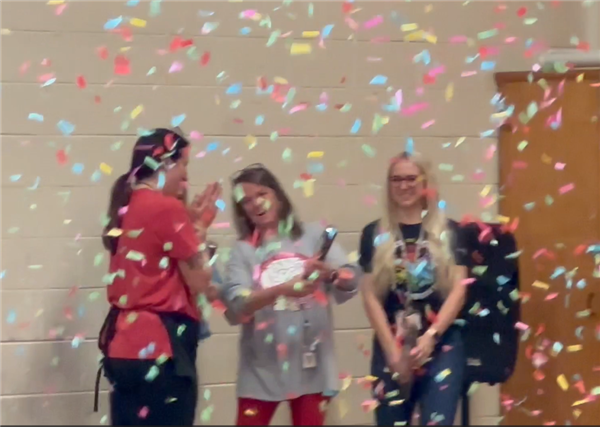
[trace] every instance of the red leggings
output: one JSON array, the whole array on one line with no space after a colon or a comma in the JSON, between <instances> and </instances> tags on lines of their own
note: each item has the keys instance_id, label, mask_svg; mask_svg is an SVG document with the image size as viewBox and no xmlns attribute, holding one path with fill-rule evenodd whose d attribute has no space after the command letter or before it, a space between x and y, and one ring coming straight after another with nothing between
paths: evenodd
<instances>
[{"instance_id":1,"label":"red leggings","mask_svg":"<svg viewBox=\"0 0 600 427\"><path fill-rule=\"evenodd\" d=\"M294 399L288 400L291 409L292 421L294 426L323 426L325 417L325 402L329 402L329 397L326 397L321 394L312 394L308 395L304 395ZM247 398L238 398L238 412L236 425L241 426L269 425L274 414L280 402L274 401L263 401Z\"/></svg>"}]
</instances>

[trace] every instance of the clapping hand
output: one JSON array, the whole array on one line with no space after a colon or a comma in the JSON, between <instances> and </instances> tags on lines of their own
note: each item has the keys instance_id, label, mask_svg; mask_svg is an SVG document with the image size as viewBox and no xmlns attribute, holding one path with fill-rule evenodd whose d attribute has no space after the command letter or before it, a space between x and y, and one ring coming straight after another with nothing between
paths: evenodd
<instances>
[{"instance_id":1,"label":"clapping hand","mask_svg":"<svg viewBox=\"0 0 600 427\"><path fill-rule=\"evenodd\" d=\"M203 230L208 229L216 217L217 213L217 209L215 204L221 194L222 189L220 183L214 182L207 185L205 189L202 193L195 196L190 206L190 211L192 216L192 220L196 226Z\"/></svg>"}]
</instances>

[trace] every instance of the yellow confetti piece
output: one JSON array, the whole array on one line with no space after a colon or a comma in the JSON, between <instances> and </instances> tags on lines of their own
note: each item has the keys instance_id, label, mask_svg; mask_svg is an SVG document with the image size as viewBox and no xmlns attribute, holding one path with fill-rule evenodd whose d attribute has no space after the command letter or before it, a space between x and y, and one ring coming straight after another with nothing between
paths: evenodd
<instances>
[{"instance_id":1,"label":"yellow confetti piece","mask_svg":"<svg viewBox=\"0 0 600 427\"><path fill-rule=\"evenodd\" d=\"M395 400L388 402L389 406L397 406L402 404L406 401L403 399L399 400Z\"/></svg>"},{"instance_id":2,"label":"yellow confetti piece","mask_svg":"<svg viewBox=\"0 0 600 427\"><path fill-rule=\"evenodd\" d=\"M421 30L407 34L403 41L412 42L421 41L424 39L425 33Z\"/></svg>"},{"instance_id":3,"label":"yellow confetti piece","mask_svg":"<svg viewBox=\"0 0 600 427\"><path fill-rule=\"evenodd\" d=\"M10 29L2 28L0 31L0 35L9 35L11 34L11 30Z\"/></svg>"},{"instance_id":4,"label":"yellow confetti piece","mask_svg":"<svg viewBox=\"0 0 600 427\"><path fill-rule=\"evenodd\" d=\"M107 175L111 175L113 170L113 168L109 165L105 163L101 163L99 167L100 171L105 174Z\"/></svg>"},{"instance_id":5,"label":"yellow confetti piece","mask_svg":"<svg viewBox=\"0 0 600 427\"><path fill-rule=\"evenodd\" d=\"M352 380L352 377L348 375L349 376L344 377L342 382L341 391L346 391L344 390L348 389L351 384Z\"/></svg>"},{"instance_id":6,"label":"yellow confetti piece","mask_svg":"<svg viewBox=\"0 0 600 427\"><path fill-rule=\"evenodd\" d=\"M118 50L122 53L124 53L130 50L132 48L129 46L126 46L122 47Z\"/></svg>"},{"instance_id":7,"label":"yellow confetti piece","mask_svg":"<svg viewBox=\"0 0 600 427\"><path fill-rule=\"evenodd\" d=\"M454 86L452 82L450 82L447 86L445 92L445 98L447 102L450 102L452 100L454 93Z\"/></svg>"},{"instance_id":8,"label":"yellow confetti piece","mask_svg":"<svg viewBox=\"0 0 600 427\"><path fill-rule=\"evenodd\" d=\"M288 80L282 77L277 76L274 78L274 82L277 84L286 85L288 84Z\"/></svg>"},{"instance_id":9,"label":"yellow confetti piece","mask_svg":"<svg viewBox=\"0 0 600 427\"><path fill-rule=\"evenodd\" d=\"M510 218L506 216L498 215L497 217L497 221L502 224L508 224L510 222Z\"/></svg>"},{"instance_id":10,"label":"yellow confetti piece","mask_svg":"<svg viewBox=\"0 0 600 427\"><path fill-rule=\"evenodd\" d=\"M585 74L583 73L582 73L577 76L576 81L579 83L583 81L584 79Z\"/></svg>"},{"instance_id":11,"label":"yellow confetti piece","mask_svg":"<svg viewBox=\"0 0 600 427\"><path fill-rule=\"evenodd\" d=\"M304 196L308 198L308 197L312 197L314 194L314 184L315 180L313 179L306 181L303 186L303 188Z\"/></svg>"},{"instance_id":12,"label":"yellow confetti piece","mask_svg":"<svg viewBox=\"0 0 600 427\"><path fill-rule=\"evenodd\" d=\"M291 55L293 55L310 54L312 51L312 46L308 43L293 43L291 46L290 51Z\"/></svg>"},{"instance_id":13,"label":"yellow confetti piece","mask_svg":"<svg viewBox=\"0 0 600 427\"><path fill-rule=\"evenodd\" d=\"M579 418L582 413L582 411L578 409L577 409L573 411L573 415L575 419Z\"/></svg>"},{"instance_id":14,"label":"yellow confetti piece","mask_svg":"<svg viewBox=\"0 0 600 427\"><path fill-rule=\"evenodd\" d=\"M146 27L147 21L142 19L136 18L131 18L130 20L130 24L135 27L142 28Z\"/></svg>"},{"instance_id":15,"label":"yellow confetti piece","mask_svg":"<svg viewBox=\"0 0 600 427\"><path fill-rule=\"evenodd\" d=\"M590 402L590 400L586 398L587 399L584 399L577 401L572 404L572 407L580 406L581 405Z\"/></svg>"},{"instance_id":16,"label":"yellow confetti piece","mask_svg":"<svg viewBox=\"0 0 600 427\"><path fill-rule=\"evenodd\" d=\"M315 38L319 36L320 35L320 31L303 31L302 33L302 37L305 38Z\"/></svg>"},{"instance_id":17,"label":"yellow confetti piece","mask_svg":"<svg viewBox=\"0 0 600 427\"><path fill-rule=\"evenodd\" d=\"M552 163L552 158L546 154L543 154L541 157L542 162L549 165Z\"/></svg>"},{"instance_id":18,"label":"yellow confetti piece","mask_svg":"<svg viewBox=\"0 0 600 427\"><path fill-rule=\"evenodd\" d=\"M143 105L138 105L130 114L130 116L132 120L139 116L139 114L141 114L143 110Z\"/></svg>"},{"instance_id":19,"label":"yellow confetti piece","mask_svg":"<svg viewBox=\"0 0 600 427\"><path fill-rule=\"evenodd\" d=\"M432 4L428 4L425 8L425 13L429 13L433 10L433 6Z\"/></svg>"},{"instance_id":20,"label":"yellow confetti piece","mask_svg":"<svg viewBox=\"0 0 600 427\"><path fill-rule=\"evenodd\" d=\"M427 41L432 44L436 44L438 39L436 35L426 33L425 37L424 37L426 41Z\"/></svg>"},{"instance_id":21,"label":"yellow confetti piece","mask_svg":"<svg viewBox=\"0 0 600 427\"><path fill-rule=\"evenodd\" d=\"M561 388L564 391L568 390L569 386L568 382L564 374L562 374L557 377L557 382L558 384Z\"/></svg>"},{"instance_id":22,"label":"yellow confetti piece","mask_svg":"<svg viewBox=\"0 0 600 427\"><path fill-rule=\"evenodd\" d=\"M359 251L353 251L349 253L347 259L348 257L348 262L351 264L358 262L360 256L358 252Z\"/></svg>"},{"instance_id":23,"label":"yellow confetti piece","mask_svg":"<svg viewBox=\"0 0 600 427\"><path fill-rule=\"evenodd\" d=\"M59 5L64 3L66 1L64 0L49 0L47 3L47 5Z\"/></svg>"},{"instance_id":24,"label":"yellow confetti piece","mask_svg":"<svg viewBox=\"0 0 600 427\"><path fill-rule=\"evenodd\" d=\"M551 287L547 284L543 282L537 280L531 285L534 287L546 290L550 288Z\"/></svg>"},{"instance_id":25,"label":"yellow confetti piece","mask_svg":"<svg viewBox=\"0 0 600 427\"><path fill-rule=\"evenodd\" d=\"M418 25L415 23L407 23L409 24L405 24L401 25L401 31L405 32L414 31L418 29Z\"/></svg>"},{"instance_id":26,"label":"yellow confetti piece","mask_svg":"<svg viewBox=\"0 0 600 427\"><path fill-rule=\"evenodd\" d=\"M116 228L112 228L112 229L108 231L106 235L110 237L118 237L122 235L123 234L123 230Z\"/></svg>"},{"instance_id":27,"label":"yellow confetti piece","mask_svg":"<svg viewBox=\"0 0 600 427\"><path fill-rule=\"evenodd\" d=\"M466 137L462 137L458 139L455 145L455 147L457 147L463 143L466 139Z\"/></svg>"},{"instance_id":28,"label":"yellow confetti piece","mask_svg":"<svg viewBox=\"0 0 600 427\"><path fill-rule=\"evenodd\" d=\"M379 379L378 378L378 377L370 375L368 375L364 377L364 380L368 382L373 382Z\"/></svg>"},{"instance_id":29,"label":"yellow confetti piece","mask_svg":"<svg viewBox=\"0 0 600 427\"><path fill-rule=\"evenodd\" d=\"M314 151L308 153L307 158L321 158L324 156L324 152L322 151Z\"/></svg>"},{"instance_id":30,"label":"yellow confetti piece","mask_svg":"<svg viewBox=\"0 0 600 427\"><path fill-rule=\"evenodd\" d=\"M44 311L43 309L40 309L36 312L35 317L36 318L37 318L42 315Z\"/></svg>"},{"instance_id":31,"label":"yellow confetti piece","mask_svg":"<svg viewBox=\"0 0 600 427\"><path fill-rule=\"evenodd\" d=\"M343 419L347 414L349 410L348 408L348 404L346 403L345 399L341 399L337 401L338 403L338 409L340 417L340 419Z\"/></svg>"},{"instance_id":32,"label":"yellow confetti piece","mask_svg":"<svg viewBox=\"0 0 600 427\"><path fill-rule=\"evenodd\" d=\"M567 346L567 352L577 352L582 350L583 346L581 345L570 345L572 346Z\"/></svg>"},{"instance_id":33,"label":"yellow confetti piece","mask_svg":"<svg viewBox=\"0 0 600 427\"><path fill-rule=\"evenodd\" d=\"M486 197L490 192L492 188L491 185L486 185L482 190L480 193L481 197Z\"/></svg>"},{"instance_id":34,"label":"yellow confetti piece","mask_svg":"<svg viewBox=\"0 0 600 427\"><path fill-rule=\"evenodd\" d=\"M254 147L257 143L257 139L255 136L251 135L247 135L244 140L247 145L248 145L250 149Z\"/></svg>"}]
</instances>

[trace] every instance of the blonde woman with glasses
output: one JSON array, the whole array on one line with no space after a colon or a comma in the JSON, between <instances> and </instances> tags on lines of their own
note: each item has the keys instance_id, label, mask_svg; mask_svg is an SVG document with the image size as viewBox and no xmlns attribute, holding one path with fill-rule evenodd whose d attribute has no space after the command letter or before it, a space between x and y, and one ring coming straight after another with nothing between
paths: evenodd
<instances>
[{"instance_id":1,"label":"blonde woman with glasses","mask_svg":"<svg viewBox=\"0 0 600 427\"><path fill-rule=\"evenodd\" d=\"M378 426L404 425L411 422L414 408L420 406L421 424L453 425L457 406L463 385L463 372L466 364L460 328L454 323L464 303L467 256L459 241L458 226L446 218L440 205L435 180L428 163L417 154L405 152L392 159L387 172L382 215L380 219L369 224L362 231L359 262L365 273L362 292L366 313L375 332L370 374L378 379L373 382L376 420Z\"/></svg>"},{"instance_id":2,"label":"blonde woman with glasses","mask_svg":"<svg viewBox=\"0 0 600 427\"><path fill-rule=\"evenodd\" d=\"M339 382L333 343L333 322L330 302L342 303L353 297L357 292L359 269L349 264L342 248L334 242L328 252L321 251L321 240L325 227L318 224L302 224L293 209L291 202L274 175L262 165L256 163L240 171L232 177L234 221L238 235L225 270L225 282L220 296L228 309L228 320L241 325L237 387L238 404L237 425L268 425L280 402L287 402L290 407L293 425L323 425L328 401L337 393Z\"/></svg>"}]
</instances>

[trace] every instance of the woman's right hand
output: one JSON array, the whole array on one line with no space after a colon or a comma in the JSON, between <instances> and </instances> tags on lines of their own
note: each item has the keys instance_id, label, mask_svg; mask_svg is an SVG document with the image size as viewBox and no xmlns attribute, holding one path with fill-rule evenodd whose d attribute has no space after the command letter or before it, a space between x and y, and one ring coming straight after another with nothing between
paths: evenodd
<instances>
[{"instance_id":1,"label":"woman's right hand","mask_svg":"<svg viewBox=\"0 0 600 427\"><path fill-rule=\"evenodd\" d=\"M190 206L190 210L193 223L201 228L206 230L211 225L215 218L217 213L217 209L215 204L221 194L221 185L216 182L208 184L202 193L195 196Z\"/></svg>"},{"instance_id":2,"label":"woman's right hand","mask_svg":"<svg viewBox=\"0 0 600 427\"><path fill-rule=\"evenodd\" d=\"M315 292L318 288L318 284L314 281L309 281L303 278L301 274L291 280L281 285L280 284L281 291L281 295L286 297L295 298L301 298L309 295Z\"/></svg>"},{"instance_id":3,"label":"woman's right hand","mask_svg":"<svg viewBox=\"0 0 600 427\"><path fill-rule=\"evenodd\" d=\"M398 382L402 383L406 383L410 381L410 368L407 360L401 349L396 345L394 345L394 348L386 353L386 357L389 369L392 374L398 374L397 378Z\"/></svg>"}]
</instances>

